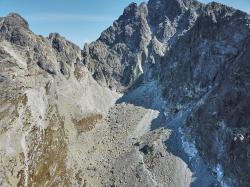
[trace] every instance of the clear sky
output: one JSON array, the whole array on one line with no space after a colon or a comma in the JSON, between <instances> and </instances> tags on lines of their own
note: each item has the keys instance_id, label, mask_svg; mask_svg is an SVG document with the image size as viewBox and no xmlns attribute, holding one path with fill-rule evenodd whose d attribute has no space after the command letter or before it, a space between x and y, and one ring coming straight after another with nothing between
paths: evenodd
<instances>
[{"instance_id":1,"label":"clear sky","mask_svg":"<svg viewBox=\"0 0 250 187\"><path fill-rule=\"evenodd\" d=\"M82 47L85 42L90 42L96 40L104 29L111 25L114 20L118 18L122 13L124 8L132 1L138 3L145 1L143 0L0 0L0 16L5 16L11 12L16 12L22 15L29 23L31 30L38 34L46 36L52 32L57 32ZM250 13L250 0L215 0L215 1L235 7ZM209 0L199 0L205 3L211 2Z\"/></svg>"}]
</instances>

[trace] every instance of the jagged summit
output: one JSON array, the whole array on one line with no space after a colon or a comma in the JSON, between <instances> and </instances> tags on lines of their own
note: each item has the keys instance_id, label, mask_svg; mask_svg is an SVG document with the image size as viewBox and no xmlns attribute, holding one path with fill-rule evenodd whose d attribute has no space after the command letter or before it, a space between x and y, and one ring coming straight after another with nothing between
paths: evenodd
<instances>
[{"instance_id":1,"label":"jagged summit","mask_svg":"<svg viewBox=\"0 0 250 187\"><path fill-rule=\"evenodd\" d=\"M87 44L81 49L57 33L52 33L47 37L37 35L30 31L27 22L16 13L0 18L0 182L0 186L144 186L152 187L161 186L249 186L250 140L250 92L250 66L249 62L250 46L250 17L246 13L218 3L210 3L206 5L194 0L151 0L146 4L130 4L112 26L105 30L97 41Z\"/></svg>"},{"instance_id":2,"label":"jagged summit","mask_svg":"<svg viewBox=\"0 0 250 187\"><path fill-rule=\"evenodd\" d=\"M177 41L179 35L191 28L201 11L204 5L195 1L185 1L169 0L167 1L149 1L148 4L143 3L138 6L136 3L131 3L124 11L122 15L113 24L113 25L103 32L98 40L89 45L89 49L85 48L88 51L93 51L93 53L89 53L83 52L89 56L83 57L85 63L93 73L97 80L103 84L113 89L120 90L125 90L136 82L143 72L143 66L149 66L142 63L143 60L154 61L154 57L159 58L154 55L147 52L152 50L147 47L151 42L152 38L158 39L160 43L171 45ZM112 70L108 67L113 67L115 64L116 70ZM159 49L159 51L163 51L165 49ZM95 65L96 69L92 69Z\"/></svg>"},{"instance_id":3,"label":"jagged summit","mask_svg":"<svg viewBox=\"0 0 250 187\"><path fill-rule=\"evenodd\" d=\"M170 116L176 112L183 111L190 103L206 96L206 94L216 93L226 100L226 95L237 94L239 88L235 82L230 84L230 90L227 86L220 88L216 87L219 85L228 85L226 78L235 67L231 69L227 66L238 66L236 62L245 49L248 44L249 30L249 17L246 13L218 3L213 2L206 5L197 1L165 0L158 1L154 0L150 0L143 8L134 4L125 9L124 14L116 21L112 27L102 33L101 39L89 45L89 52L87 56L86 64L93 73L96 80L109 87L116 90L127 90L131 85L138 84L138 81L146 82L153 79L159 80L165 89L164 93L170 107L169 109ZM225 168L232 160L230 154L232 147L228 140L228 136L232 137L235 131L232 126L236 125L230 121L231 117L223 114L223 110L215 109L213 104L213 108L216 112L216 117L210 116L207 110L201 106L194 110L197 119L189 118L188 125L193 126L193 132L197 132L194 139L199 148L206 147L205 150L213 150L213 155L203 149L204 155L209 155L210 161L214 166L216 161L219 168ZM223 138L219 136L218 131L210 130L208 136L206 128L213 128L214 122L203 125L204 121L199 119L200 110L205 110L204 116L208 115L210 119L220 122L226 123L227 132L223 133ZM220 146L224 146L222 155L228 158L228 162L220 160L217 154ZM231 169L225 169L225 175L232 176L238 175ZM242 142L241 151L247 153L246 142ZM250 157L242 157L242 160L236 162L245 163ZM212 96L204 101L208 106L212 99ZM245 167L241 166L243 174L249 172ZM236 182L229 177L226 181L232 184ZM221 143L220 145L213 141L216 138L220 139ZM247 94L245 92L244 103L247 103ZM237 97L234 97L235 102L242 100ZM235 168L237 171L240 167L235 164ZM192 125L192 121L200 125ZM227 94L220 93L223 89ZM242 183L247 183L246 177ZM93 63L97 65L95 70ZM241 79L240 82L246 81ZM244 120L248 120L246 116ZM244 133L248 133L247 129ZM209 140L205 139L209 136Z\"/></svg>"},{"instance_id":4,"label":"jagged summit","mask_svg":"<svg viewBox=\"0 0 250 187\"><path fill-rule=\"evenodd\" d=\"M10 27L22 27L28 29L29 27L28 22L20 15L16 13L11 13L9 14L5 17L1 18L1 20L2 24Z\"/></svg>"},{"instance_id":5,"label":"jagged summit","mask_svg":"<svg viewBox=\"0 0 250 187\"><path fill-rule=\"evenodd\" d=\"M14 13L11 13L5 17L0 18L0 38L4 38L12 42L22 45L27 45L27 43L29 40L27 33L30 32L28 23L27 22L27 21L18 14Z\"/></svg>"},{"instance_id":6,"label":"jagged summit","mask_svg":"<svg viewBox=\"0 0 250 187\"><path fill-rule=\"evenodd\" d=\"M154 16L152 15L155 14L155 17L152 18L160 22L163 21L164 18L167 17L171 20L173 20L175 17L180 15L186 8L186 7L183 1L179 0L151 0L148 2L148 6L151 13L150 16Z\"/></svg>"},{"instance_id":7,"label":"jagged summit","mask_svg":"<svg viewBox=\"0 0 250 187\"><path fill-rule=\"evenodd\" d=\"M124 9L123 16L130 16L130 14L133 14L134 15L137 10L138 6L136 5L138 4L133 2L131 3Z\"/></svg>"},{"instance_id":8,"label":"jagged summit","mask_svg":"<svg viewBox=\"0 0 250 187\"><path fill-rule=\"evenodd\" d=\"M180 13L186 9L196 6L198 6L202 5L202 3L196 0L149 0L148 2L148 6L156 10L164 10L164 11L169 13L169 16L174 16L179 15L176 13Z\"/></svg>"},{"instance_id":9,"label":"jagged summit","mask_svg":"<svg viewBox=\"0 0 250 187\"><path fill-rule=\"evenodd\" d=\"M59 52L63 52L64 51L66 46L71 45L73 49L79 51L80 49L77 45L69 41L64 37L62 36L58 33L50 33L48 37L48 38L52 43L52 47Z\"/></svg>"}]
</instances>

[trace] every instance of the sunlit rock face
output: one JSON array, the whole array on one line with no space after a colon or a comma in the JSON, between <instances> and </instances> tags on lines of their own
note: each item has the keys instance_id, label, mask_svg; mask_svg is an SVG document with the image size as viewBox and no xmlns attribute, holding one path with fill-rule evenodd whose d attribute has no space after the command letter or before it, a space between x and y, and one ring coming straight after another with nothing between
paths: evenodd
<instances>
[{"instance_id":1,"label":"sunlit rock face","mask_svg":"<svg viewBox=\"0 0 250 187\"><path fill-rule=\"evenodd\" d=\"M140 4L131 3L113 25L103 32L97 41L85 45L83 50L55 32L46 37L36 35L30 30L28 24L20 15L13 13L0 19L0 148L0 186L155 186L249 186L250 138L249 116L250 100L249 91L250 18L247 14L229 7L216 3L205 5L194 0L149 0L149 2Z\"/></svg>"},{"instance_id":2,"label":"sunlit rock face","mask_svg":"<svg viewBox=\"0 0 250 187\"><path fill-rule=\"evenodd\" d=\"M73 186L78 184L76 178L78 171L70 162L75 163L72 158L71 154L75 154L72 147L81 146L77 139L79 133L86 132L92 129L99 121L118 96L118 94L112 92L106 88L103 88L95 82L89 72L81 63L81 50L77 46L66 40L58 34L52 34L47 38L33 34L29 29L26 22L18 14L11 14L6 17L1 19L1 85L0 146L1 163L0 176L0 186Z\"/></svg>"},{"instance_id":3,"label":"sunlit rock face","mask_svg":"<svg viewBox=\"0 0 250 187\"><path fill-rule=\"evenodd\" d=\"M164 53L166 48L176 41L178 37L184 34L194 23L201 11L203 6L201 3L194 1L175 1L177 0L159 1L152 0L147 3L138 4L132 3L126 8L118 20L114 21L113 25L103 32L98 40L84 47L83 56L83 61L98 82L109 87L114 90L121 91L125 90L131 86L140 78L142 74L149 76L148 66L154 64Z\"/></svg>"}]
</instances>

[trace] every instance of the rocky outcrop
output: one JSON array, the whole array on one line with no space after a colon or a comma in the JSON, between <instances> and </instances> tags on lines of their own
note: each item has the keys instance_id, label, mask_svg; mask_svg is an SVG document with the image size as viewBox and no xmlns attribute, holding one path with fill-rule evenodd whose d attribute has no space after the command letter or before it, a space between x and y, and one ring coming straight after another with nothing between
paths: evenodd
<instances>
[{"instance_id":1,"label":"rocky outcrop","mask_svg":"<svg viewBox=\"0 0 250 187\"><path fill-rule=\"evenodd\" d=\"M223 183L244 186L249 183L247 175L249 169L246 165L249 161L248 153L249 145L249 128L247 124L248 118L247 112L248 100L247 86L244 82L248 82L247 71L248 62L245 57L248 53L246 50L249 43L249 16L244 13L216 3L211 3L205 7L204 11L198 18L193 27L182 37L176 43L165 56L161 66L162 72L162 84L165 88L164 93L170 107L166 110L169 116L175 115L191 107L192 111L187 120L185 128L195 142L202 155L209 163L211 167L224 169L225 175L230 178L223 179L219 177ZM242 141L238 139L241 136ZM239 111L243 112L240 115Z\"/></svg>"},{"instance_id":2,"label":"rocky outcrop","mask_svg":"<svg viewBox=\"0 0 250 187\"><path fill-rule=\"evenodd\" d=\"M89 116L101 116L106 114L109 108L115 101L118 95L105 88L103 88L95 82L91 75L81 62L81 51L78 47L57 34L52 34L47 38L36 35L29 30L27 22L17 14L11 14L1 19L0 60L1 65L0 72L1 77L0 88L0 165L0 186L73 186L78 185L78 175L79 170L74 165L79 158L75 157L75 152L71 150L80 150L82 142L77 138L79 135L79 129L88 129L85 124L76 125L75 122L81 122L85 118L89 121ZM95 126L98 121L94 120L91 124Z\"/></svg>"},{"instance_id":3,"label":"rocky outcrop","mask_svg":"<svg viewBox=\"0 0 250 187\"><path fill-rule=\"evenodd\" d=\"M196 1L178 1L174 0L170 1L159 1L151 0L147 4L143 3L138 6L136 3L132 3L124 10L123 15L113 23L113 25L103 32L97 41L85 46L83 54L84 62L95 78L98 82L115 90L122 91L126 90L139 80L142 74L149 76L151 75L149 67L154 65L164 53L167 47L176 42L178 38L191 28L201 11L204 5Z\"/></svg>"},{"instance_id":4,"label":"rocky outcrop","mask_svg":"<svg viewBox=\"0 0 250 187\"><path fill-rule=\"evenodd\" d=\"M249 110L249 78L250 16L245 13L215 2L206 5L194 0L151 0L141 4L131 3L113 25L103 32L97 41L85 45L83 50L56 33L50 34L48 38L36 35L29 30L28 23L16 13L0 19L0 94L0 143L1 166L0 173L0 186L42 186L47 185L64 186L91 185L100 186L111 185L129 186L133 185L144 186L248 186L249 180L250 145ZM121 92L126 94L117 100Z\"/></svg>"},{"instance_id":5,"label":"rocky outcrop","mask_svg":"<svg viewBox=\"0 0 250 187\"><path fill-rule=\"evenodd\" d=\"M147 16L148 12L146 4L144 3L138 6L134 3L132 3L125 9L123 15L119 17L119 19L113 23L113 25L103 32L100 37L97 41L85 46L83 53L84 63L93 74L93 75L98 82L115 90L122 91L126 89L134 83L140 76L143 72L142 63L145 59L147 51L147 46L151 39L151 32L149 27L147 23Z\"/></svg>"},{"instance_id":6,"label":"rocky outcrop","mask_svg":"<svg viewBox=\"0 0 250 187\"><path fill-rule=\"evenodd\" d=\"M242 186L249 183L247 175L249 171L247 164L250 159L248 155L249 143L249 132L247 112L248 100L247 86L244 82L248 82L247 73L247 48L249 39L249 17L246 13L214 2L206 5L193 0L150 0L147 5L143 3L138 6L134 3L128 6L121 17L110 28L103 32L99 39L85 48L88 53L84 53L84 61L87 65L92 64L90 68L96 80L116 90L125 89L142 80L147 81L151 79L159 80L162 86L164 96L167 102L165 113L170 120L186 110L190 110L184 128L199 149L201 154L211 167L219 174L218 167L223 168L227 179L219 177L222 182ZM111 52L120 58L107 59ZM115 71L115 76L111 76L116 68L119 63L119 71ZM128 54L137 58L137 60L128 58ZM124 46L123 50L116 46ZM122 78L116 78L118 74ZM239 163L245 163L245 167ZM98 68L93 67L94 63ZM137 72L135 77L133 72ZM235 163L229 167L230 163Z\"/></svg>"}]
</instances>

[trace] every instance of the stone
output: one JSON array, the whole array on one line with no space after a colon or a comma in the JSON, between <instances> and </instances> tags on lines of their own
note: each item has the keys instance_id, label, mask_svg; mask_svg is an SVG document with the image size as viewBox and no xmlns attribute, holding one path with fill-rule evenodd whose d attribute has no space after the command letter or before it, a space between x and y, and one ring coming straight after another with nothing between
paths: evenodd
<instances>
[{"instance_id":1,"label":"stone","mask_svg":"<svg viewBox=\"0 0 250 187\"><path fill-rule=\"evenodd\" d=\"M215 2L203 4L195 0L149 0L148 3L137 4L132 2L112 25L106 29L96 41L84 45L83 50L57 33L51 33L48 38L36 35L29 29L29 25L20 15L13 13L0 18L0 123L0 186L118 186L196 186L245 186L249 185L250 139L249 115L250 105L250 75L249 55L250 51L250 16L243 12Z\"/></svg>"}]
</instances>

